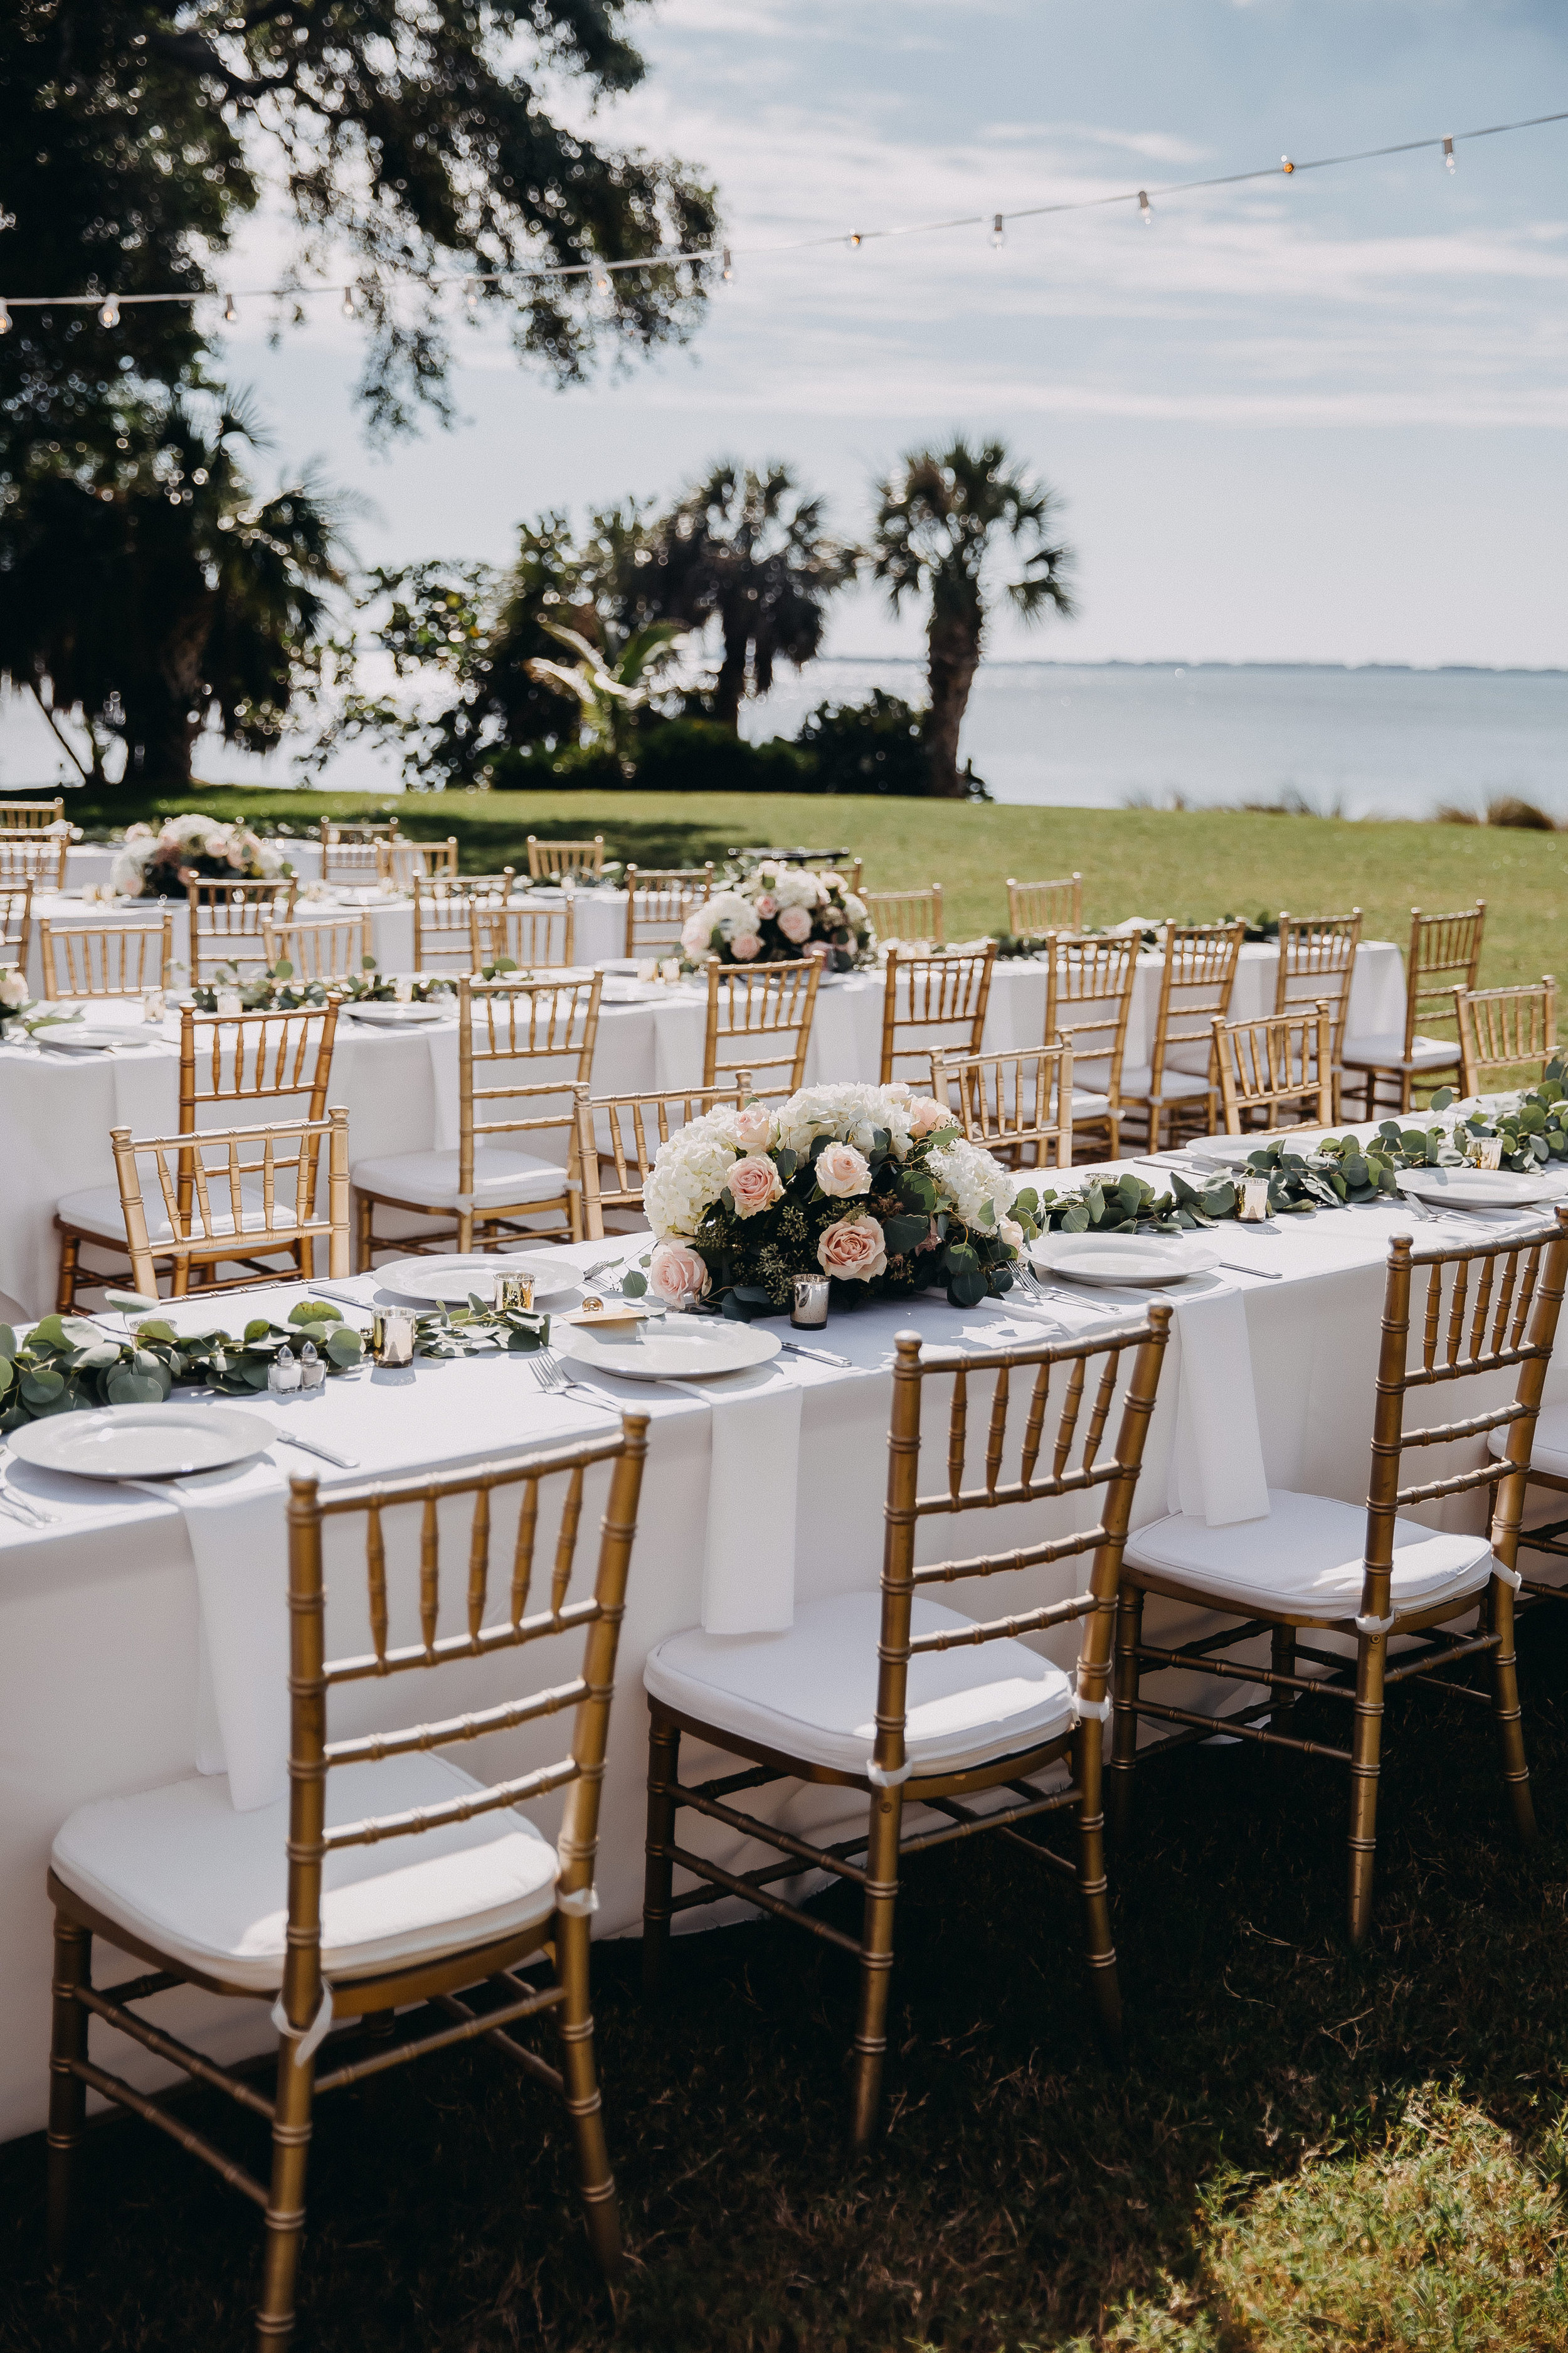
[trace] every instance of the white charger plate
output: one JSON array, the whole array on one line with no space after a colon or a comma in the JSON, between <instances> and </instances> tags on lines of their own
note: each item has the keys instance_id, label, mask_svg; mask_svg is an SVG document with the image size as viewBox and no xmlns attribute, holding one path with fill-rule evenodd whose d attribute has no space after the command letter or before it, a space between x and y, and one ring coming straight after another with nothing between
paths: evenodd
<instances>
[{"instance_id":1,"label":"white charger plate","mask_svg":"<svg viewBox=\"0 0 1568 2353\"><path fill-rule=\"evenodd\" d=\"M1449 1169L1421 1169L1400 1172L1397 1180L1401 1191L1434 1207L1481 1209L1522 1208L1559 1198L1558 1188L1542 1177L1504 1170L1489 1171L1456 1167Z\"/></svg>"},{"instance_id":2,"label":"white charger plate","mask_svg":"<svg viewBox=\"0 0 1568 2353\"><path fill-rule=\"evenodd\" d=\"M1196 1140L1185 1148L1189 1157L1200 1163L1224 1168L1244 1167L1252 1154L1270 1143L1282 1142L1289 1152L1305 1154L1315 1148L1324 1131L1311 1130L1299 1136L1290 1132L1269 1132L1239 1136L1212 1136Z\"/></svg>"},{"instance_id":3,"label":"white charger plate","mask_svg":"<svg viewBox=\"0 0 1568 2353\"><path fill-rule=\"evenodd\" d=\"M62 1024L58 1027L52 1026L35 1033L35 1043L57 1050L89 1052L105 1051L128 1041L128 1032L124 1029L99 1028L75 1024Z\"/></svg>"},{"instance_id":4,"label":"white charger plate","mask_svg":"<svg viewBox=\"0 0 1568 2353\"><path fill-rule=\"evenodd\" d=\"M11 1453L35 1467L96 1479L162 1478L218 1469L256 1457L278 1437L276 1427L263 1418L223 1406L201 1408L170 1401L160 1405L120 1405L82 1412L68 1412L29 1423L8 1433Z\"/></svg>"},{"instance_id":5,"label":"white charger plate","mask_svg":"<svg viewBox=\"0 0 1568 2353\"><path fill-rule=\"evenodd\" d=\"M1206 1244L1189 1240L1152 1241L1136 1236L1050 1235L1028 1246L1032 1261L1054 1274L1084 1283L1159 1285L1173 1283L1218 1265L1218 1253Z\"/></svg>"},{"instance_id":6,"label":"white charger plate","mask_svg":"<svg viewBox=\"0 0 1568 2353\"><path fill-rule=\"evenodd\" d=\"M629 1327L633 1335L616 1337L582 1325L560 1325L552 1335L562 1354L600 1371L632 1379L697 1379L754 1366L777 1356L782 1345L776 1335L753 1325L720 1318L676 1314Z\"/></svg>"},{"instance_id":7,"label":"white charger plate","mask_svg":"<svg viewBox=\"0 0 1568 2353\"><path fill-rule=\"evenodd\" d=\"M393 1028L417 1026L452 1018L456 1014L457 1001L454 997L450 1008L424 1003L401 1003L372 1000L350 1005L345 1009L353 1018L379 1026Z\"/></svg>"},{"instance_id":8,"label":"white charger plate","mask_svg":"<svg viewBox=\"0 0 1568 2353\"><path fill-rule=\"evenodd\" d=\"M581 1271L550 1254L488 1253L423 1255L393 1261L376 1270L377 1279L384 1286L405 1297L452 1305L466 1304L471 1291L488 1300L498 1272L532 1274L536 1300L560 1295L581 1283Z\"/></svg>"}]
</instances>

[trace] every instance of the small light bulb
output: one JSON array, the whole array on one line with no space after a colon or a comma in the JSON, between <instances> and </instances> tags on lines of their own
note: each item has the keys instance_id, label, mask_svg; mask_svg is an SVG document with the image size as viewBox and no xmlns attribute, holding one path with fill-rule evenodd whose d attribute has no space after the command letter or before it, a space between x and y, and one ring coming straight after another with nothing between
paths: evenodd
<instances>
[{"instance_id":1,"label":"small light bulb","mask_svg":"<svg viewBox=\"0 0 1568 2353\"><path fill-rule=\"evenodd\" d=\"M111 293L102 304L99 312L100 323L106 328L113 328L120 322L121 311L118 298Z\"/></svg>"},{"instance_id":2,"label":"small light bulb","mask_svg":"<svg viewBox=\"0 0 1568 2353\"><path fill-rule=\"evenodd\" d=\"M732 282L733 271L730 248L726 245L722 250L721 276L724 282Z\"/></svg>"},{"instance_id":3,"label":"small light bulb","mask_svg":"<svg viewBox=\"0 0 1568 2353\"><path fill-rule=\"evenodd\" d=\"M0 335L10 332L13 324L8 307L4 300L0 298Z\"/></svg>"},{"instance_id":4,"label":"small light bulb","mask_svg":"<svg viewBox=\"0 0 1568 2353\"><path fill-rule=\"evenodd\" d=\"M233 324L237 322L238 314L232 292L225 295L224 317L226 323Z\"/></svg>"},{"instance_id":5,"label":"small light bulb","mask_svg":"<svg viewBox=\"0 0 1568 2353\"><path fill-rule=\"evenodd\" d=\"M467 307L471 312L477 309L479 300L479 284L477 279L470 277L465 282L464 299Z\"/></svg>"},{"instance_id":6,"label":"small light bulb","mask_svg":"<svg viewBox=\"0 0 1568 2353\"><path fill-rule=\"evenodd\" d=\"M342 306L342 314L343 318L352 320L357 315L353 286L344 286Z\"/></svg>"},{"instance_id":7,"label":"small light bulb","mask_svg":"<svg viewBox=\"0 0 1568 2353\"><path fill-rule=\"evenodd\" d=\"M1454 151L1454 141L1452 136L1445 135L1443 139L1443 148L1444 159L1447 171L1452 174L1457 169L1457 160Z\"/></svg>"},{"instance_id":8,"label":"small light bulb","mask_svg":"<svg viewBox=\"0 0 1568 2353\"><path fill-rule=\"evenodd\" d=\"M1146 227L1152 227L1153 223L1153 212L1146 191L1141 189L1138 193L1138 203L1142 220Z\"/></svg>"},{"instance_id":9,"label":"small light bulb","mask_svg":"<svg viewBox=\"0 0 1568 2353\"><path fill-rule=\"evenodd\" d=\"M611 291L609 277L601 269L595 279L595 290L601 296L606 295Z\"/></svg>"},{"instance_id":10,"label":"small light bulb","mask_svg":"<svg viewBox=\"0 0 1568 2353\"><path fill-rule=\"evenodd\" d=\"M1281 170L1285 174L1289 175L1295 172L1296 166L1289 155L1285 154L1281 158Z\"/></svg>"},{"instance_id":11,"label":"small light bulb","mask_svg":"<svg viewBox=\"0 0 1568 2353\"><path fill-rule=\"evenodd\" d=\"M862 242L861 233L856 232L849 235L847 238L847 242L851 249L858 249Z\"/></svg>"},{"instance_id":12,"label":"small light bulb","mask_svg":"<svg viewBox=\"0 0 1568 2353\"><path fill-rule=\"evenodd\" d=\"M994 216L991 237L991 242L994 248L999 248L1005 244L1005 226L1003 214L998 212Z\"/></svg>"}]
</instances>

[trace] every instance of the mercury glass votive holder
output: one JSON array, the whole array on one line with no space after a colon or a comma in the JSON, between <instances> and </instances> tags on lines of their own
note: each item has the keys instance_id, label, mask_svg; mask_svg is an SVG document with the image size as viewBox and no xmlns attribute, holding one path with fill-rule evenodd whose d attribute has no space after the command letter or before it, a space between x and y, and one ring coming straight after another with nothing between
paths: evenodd
<instances>
[{"instance_id":1,"label":"mercury glass votive holder","mask_svg":"<svg viewBox=\"0 0 1568 2353\"><path fill-rule=\"evenodd\" d=\"M1269 1216L1269 1180L1267 1176L1245 1176L1241 1180L1237 1218L1244 1222L1263 1222Z\"/></svg>"},{"instance_id":2,"label":"mercury glass votive holder","mask_svg":"<svg viewBox=\"0 0 1568 2353\"><path fill-rule=\"evenodd\" d=\"M828 1316L829 1280L826 1275L803 1274L794 1277L791 1319L792 1325L803 1328L817 1328L826 1324Z\"/></svg>"},{"instance_id":3,"label":"mercury glass votive holder","mask_svg":"<svg viewBox=\"0 0 1568 2353\"><path fill-rule=\"evenodd\" d=\"M143 1021L149 1024L162 1024L165 1015L166 1006L166 992L160 987L146 989L142 994L142 1009Z\"/></svg>"},{"instance_id":4,"label":"mercury glass votive holder","mask_svg":"<svg viewBox=\"0 0 1568 2353\"><path fill-rule=\"evenodd\" d=\"M374 1313L371 1332L371 1354L374 1364L383 1366L406 1366L412 1364L416 1318L407 1312L396 1310L378 1310Z\"/></svg>"},{"instance_id":5,"label":"mercury glass votive holder","mask_svg":"<svg viewBox=\"0 0 1568 2353\"><path fill-rule=\"evenodd\" d=\"M533 1310L534 1277L531 1272L497 1273L494 1283L493 1304L497 1310Z\"/></svg>"},{"instance_id":6,"label":"mercury glass votive holder","mask_svg":"<svg viewBox=\"0 0 1568 2353\"><path fill-rule=\"evenodd\" d=\"M1503 1137L1475 1135L1467 1140L1467 1148L1472 1164L1477 1169L1495 1171L1500 1169L1503 1148Z\"/></svg>"}]
</instances>

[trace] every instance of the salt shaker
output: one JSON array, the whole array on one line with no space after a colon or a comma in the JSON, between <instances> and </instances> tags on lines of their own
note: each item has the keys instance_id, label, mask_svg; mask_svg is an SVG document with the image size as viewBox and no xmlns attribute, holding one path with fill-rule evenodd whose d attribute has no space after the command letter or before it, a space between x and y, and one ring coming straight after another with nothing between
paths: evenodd
<instances>
[{"instance_id":1,"label":"salt shaker","mask_svg":"<svg viewBox=\"0 0 1568 2353\"><path fill-rule=\"evenodd\" d=\"M268 1388L272 1393L291 1393L301 1388L301 1371L289 1345L284 1341L268 1370Z\"/></svg>"},{"instance_id":2,"label":"salt shaker","mask_svg":"<svg viewBox=\"0 0 1568 2353\"><path fill-rule=\"evenodd\" d=\"M312 1390L322 1387L326 1381L327 1368L325 1363L321 1360L312 1341L306 1340L301 1349L300 1362L300 1387L305 1390Z\"/></svg>"}]
</instances>

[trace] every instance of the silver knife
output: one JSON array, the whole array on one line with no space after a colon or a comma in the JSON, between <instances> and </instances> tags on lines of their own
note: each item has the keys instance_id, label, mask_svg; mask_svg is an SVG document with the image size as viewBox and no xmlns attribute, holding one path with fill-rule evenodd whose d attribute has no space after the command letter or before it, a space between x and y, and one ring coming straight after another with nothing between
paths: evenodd
<instances>
[{"instance_id":1,"label":"silver knife","mask_svg":"<svg viewBox=\"0 0 1568 2353\"><path fill-rule=\"evenodd\" d=\"M1227 1271L1243 1272L1260 1280L1283 1280L1283 1275L1279 1271L1267 1270L1246 1263L1218 1260L1217 1264Z\"/></svg>"},{"instance_id":2,"label":"silver knife","mask_svg":"<svg viewBox=\"0 0 1568 2353\"><path fill-rule=\"evenodd\" d=\"M309 1452L319 1457L338 1467L345 1469L360 1467L359 1458L349 1457L335 1451L311 1440L297 1435L290 1431L278 1430L277 1437L279 1441Z\"/></svg>"},{"instance_id":3,"label":"silver knife","mask_svg":"<svg viewBox=\"0 0 1568 2353\"><path fill-rule=\"evenodd\" d=\"M850 1360L842 1356L789 1339L783 1339L780 1344L783 1349L840 1368L852 1368Z\"/></svg>"}]
</instances>

